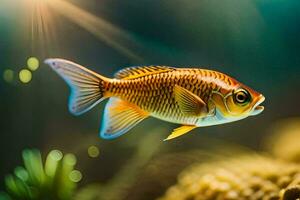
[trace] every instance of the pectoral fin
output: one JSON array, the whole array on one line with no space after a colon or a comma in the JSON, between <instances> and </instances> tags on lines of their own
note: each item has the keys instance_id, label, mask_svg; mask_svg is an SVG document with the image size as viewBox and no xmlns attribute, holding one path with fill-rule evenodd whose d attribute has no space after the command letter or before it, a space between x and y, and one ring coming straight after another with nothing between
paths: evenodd
<instances>
[{"instance_id":1,"label":"pectoral fin","mask_svg":"<svg viewBox=\"0 0 300 200\"><path fill-rule=\"evenodd\" d=\"M199 117L200 116L204 116L208 114L208 111L206 103L198 96L186 89L177 85L175 85L174 89L175 99L177 102L179 106L181 111L186 115L191 116L195 116Z\"/></svg>"},{"instance_id":2,"label":"pectoral fin","mask_svg":"<svg viewBox=\"0 0 300 200\"><path fill-rule=\"evenodd\" d=\"M180 127L173 130L173 132L165 139L163 140L165 141L170 140L185 134L187 133L197 127L193 125L184 125Z\"/></svg>"},{"instance_id":3,"label":"pectoral fin","mask_svg":"<svg viewBox=\"0 0 300 200\"><path fill-rule=\"evenodd\" d=\"M124 134L132 128L141 121L149 116L149 114L141 109L137 106L126 101L124 101L120 99L112 97L107 103L105 108L103 121L100 133L101 137L105 139L112 139Z\"/></svg>"}]
</instances>

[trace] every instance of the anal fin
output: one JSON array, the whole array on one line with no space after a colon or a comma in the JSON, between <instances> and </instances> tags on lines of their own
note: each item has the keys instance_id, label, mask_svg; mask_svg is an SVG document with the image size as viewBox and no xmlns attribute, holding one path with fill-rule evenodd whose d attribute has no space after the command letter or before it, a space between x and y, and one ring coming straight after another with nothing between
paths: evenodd
<instances>
[{"instance_id":1,"label":"anal fin","mask_svg":"<svg viewBox=\"0 0 300 200\"><path fill-rule=\"evenodd\" d=\"M192 130L196 128L198 126L190 125L182 125L181 127L174 129L172 133L165 139L163 140L165 141L170 140L185 134Z\"/></svg>"},{"instance_id":2,"label":"anal fin","mask_svg":"<svg viewBox=\"0 0 300 200\"><path fill-rule=\"evenodd\" d=\"M120 136L124 134L144 119L148 117L150 115L145 111L144 111L137 106L133 104L123 100L113 97L112 96L106 105L104 113L104 116L100 133L100 136L105 139L112 139Z\"/></svg>"}]
</instances>

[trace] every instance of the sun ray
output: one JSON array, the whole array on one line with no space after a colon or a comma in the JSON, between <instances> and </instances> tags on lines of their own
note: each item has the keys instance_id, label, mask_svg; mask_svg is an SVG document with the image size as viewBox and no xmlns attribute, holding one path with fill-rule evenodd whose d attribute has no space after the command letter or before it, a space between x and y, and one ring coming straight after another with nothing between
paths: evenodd
<instances>
[{"instance_id":1,"label":"sun ray","mask_svg":"<svg viewBox=\"0 0 300 200\"><path fill-rule=\"evenodd\" d=\"M61 25L61 20L57 17L62 16L64 17L84 30L90 33L107 45L131 60L137 62L145 62L141 56L143 52L149 50L144 47L143 42L133 34L107 21L102 18L91 13L77 5L72 3L67 0L10 0L11 2L6 4L20 9L20 25L25 27L22 30L28 38L28 49L30 49L30 56L34 55L40 57L45 57L58 53L62 47L62 43L58 42L61 38L65 39L65 35L60 34L60 30L65 29ZM154 54L152 50L150 54Z\"/></svg>"},{"instance_id":2,"label":"sun ray","mask_svg":"<svg viewBox=\"0 0 300 200\"><path fill-rule=\"evenodd\" d=\"M29 37L31 54L45 56L49 54L53 48L53 46L56 47L55 43L56 39L56 35L52 34L56 27L53 21L53 16L49 10L49 6L47 4L47 0L20 0L20 4L24 9L25 15L22 15L22 21L28 22L28 26L27 28L29 32ZM51 44L50 46L47 44Z\"/></svg>"},{"instance_id":3,"label":"sun ray","mask_svg":"<svg viewBox=\"0 0 300 200\"><path fill-rule=\"evenodd\" d=\"M46 2L52 8L79 26L88 31L104 42L124 55L128 56L130 58L138 61L142 61L142 58L135 53L129 48L129 44L137 45L135 41L131 37L129 33L121 29L99 17L92 14L79 7L74 5L69 2L62 0L50 0Z\"/></svg>"}]
</instances>

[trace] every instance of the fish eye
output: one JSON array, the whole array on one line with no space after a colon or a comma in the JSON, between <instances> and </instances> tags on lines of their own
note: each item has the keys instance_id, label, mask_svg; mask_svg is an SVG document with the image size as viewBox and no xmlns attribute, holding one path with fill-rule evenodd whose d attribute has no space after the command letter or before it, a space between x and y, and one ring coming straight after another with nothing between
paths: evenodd
<instances>
[{"instance_id":1,"label":"fish eye","mask_svg":"<svg viewBox=\"0 0 300 200\"><path fill-rule=\"evenodd\" d=\"M234 92L234 100L237 104L242 105L244 105L250 102L251 98L251 97L248 91L244 89L241 88Z\"/></svg>"}]
</instances>

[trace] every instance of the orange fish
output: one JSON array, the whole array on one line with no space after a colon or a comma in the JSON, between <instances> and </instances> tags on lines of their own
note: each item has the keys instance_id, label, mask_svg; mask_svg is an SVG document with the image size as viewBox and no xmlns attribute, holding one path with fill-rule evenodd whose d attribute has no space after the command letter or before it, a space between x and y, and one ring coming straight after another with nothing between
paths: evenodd
<instances>
[{"instance_id":1,"label":"orange fish","mask_svg":"<svg viewBox=\"0 0 300 200\"><path fill-rule=\"evenodd\" d=\"M115 74L115 78L111 79L98 74L84 67L67 60L59 59L48 59L44 62L49 65L67 82L71 89L71 94L69 100L69 109L72 114L79 115L89 110L104 99L109 98L105 108L103 122L101 127L100 136L106 139L112 139L124 134L140 122L150 116L166 121L181 124L181 126L173 131L165 140L169 140L184 134L198 127L216 125L240 120L249 116L261 113L265 109L260 104L265 100L264 96L234 79L222 73L210 70L194 68L177 68L165 66L146 66L126 68L121 70Z\"/></svg>"}]
</instances>

